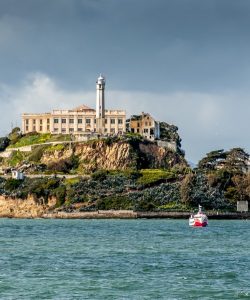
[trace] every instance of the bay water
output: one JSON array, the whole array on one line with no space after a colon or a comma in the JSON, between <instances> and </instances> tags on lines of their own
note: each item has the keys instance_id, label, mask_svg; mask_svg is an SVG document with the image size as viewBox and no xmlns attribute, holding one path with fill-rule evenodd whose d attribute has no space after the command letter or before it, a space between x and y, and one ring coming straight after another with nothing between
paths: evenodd
<instances>
[{"instance_id":1,"label":"bay water","mask_svg":"<svg viewBox=\"0 0 250 300\"><path fill-rule=\"evenodd\" d=\"M242 220L219 221L211 219L207 228L190 228L187 220L171 220L167 219L155 220L90 220L0 219L0 299L250 299L250 221Z\"/></svg>"}]
</instances>

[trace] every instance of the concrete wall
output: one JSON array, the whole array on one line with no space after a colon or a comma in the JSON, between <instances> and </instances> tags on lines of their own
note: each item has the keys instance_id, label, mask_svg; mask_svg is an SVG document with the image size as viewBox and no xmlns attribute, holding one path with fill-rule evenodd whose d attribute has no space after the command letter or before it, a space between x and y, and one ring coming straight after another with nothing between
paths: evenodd
<instances>
[{"instance_id":1,"label":"concrete wall","mask_svg":"<svg viewBox=\"0 0 250 300\"><path fill-rule=\"evenodd\" d=\"M160 147L166 148L171 150L175 152L177 151L177 147L176 142L171 142L163 141L159 140L161 141L157 141L157 145Z\"/></svg>"}]
</instances>

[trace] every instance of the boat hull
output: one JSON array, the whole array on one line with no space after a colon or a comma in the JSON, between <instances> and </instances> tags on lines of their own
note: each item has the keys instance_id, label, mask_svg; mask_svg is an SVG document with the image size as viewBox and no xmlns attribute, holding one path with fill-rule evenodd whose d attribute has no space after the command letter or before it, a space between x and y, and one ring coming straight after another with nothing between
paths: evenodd
<instances>
[{"instance_id":1,"label":"boat hull","mask_svg":"<svg viewBox=\"0 0 250 300\"><path fill-rule=\"evenodd\" d=\"M208 221L206 216L198 216L200 217L193 216L195 217L190 217L189 220L189 225L193 227L206 227L208 225Z\"/></svg>"}]
</instances>

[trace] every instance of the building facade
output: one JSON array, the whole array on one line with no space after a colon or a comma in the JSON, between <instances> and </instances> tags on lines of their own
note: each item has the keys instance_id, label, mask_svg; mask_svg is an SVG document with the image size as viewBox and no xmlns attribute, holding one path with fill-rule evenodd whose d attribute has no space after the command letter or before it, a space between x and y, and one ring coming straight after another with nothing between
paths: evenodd
<instances>
[{"instance_id":1,"label":"building facade","mask_svg":"<svg viewBox=\"0 0 250 300\"><path fill-rule=\"evenodd\" d=\"M31 113L22 113L22 131L25 135L30 132L60 134L87 135L92 133L108 135L121 134L126 131L126 110L105 110L105 99L104 95L105 91L105 78L101 76L97 79L96 86L96 110L84 105L75 108L71 110L54 110L50 113L35 114Z\"/></svg>"},{"instance_id":2,"label":"building facade","mask_svg":"<svg viewBox=\"0 0 250 300\"><path fill-rule=\"evenodd\" d=\"M133 116L128 120L127 121L127 129L128 131L133 133L137 133L141 135L147 139L152 140L159 139L160 137L160 129L159 122L155 121L153 117L148 113L141 112L143 113L140 115Z\"/></svg>"}]
</instances>

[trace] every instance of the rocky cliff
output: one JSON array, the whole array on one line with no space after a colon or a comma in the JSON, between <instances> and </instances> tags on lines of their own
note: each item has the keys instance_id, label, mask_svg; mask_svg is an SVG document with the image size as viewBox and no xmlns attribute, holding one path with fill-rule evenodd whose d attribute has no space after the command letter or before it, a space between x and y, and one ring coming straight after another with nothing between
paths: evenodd
<instances>
[{"instance_id":1,"label":"rocky cliff","mask_svg":"<svg viewBox=\"0 0 250 300\"><path fill-rule=\"evenodd\" d=\"M61 172L66 174L72 172L80 174L89 173L99 170L123 170L130 169L137 170L142 169L171 168L177 164L187 166L183 153L164 147L160 147L156 143L147 141L137 137L130 139L123 139L119 138L113 139L108 138L104 139L94 140L86 142L72 143L67 142L54 145L41 145L33 146L31 151L14 151L9 157L1 159L0 163L4 168L15 167L27 173L40 173L46 171Z\"/></svg>"},{"instance_id":2,"label":"rocky cliff","mask_svg":"<svg viewBox=\"0 0 250 300\"><path fill-rule=\"evenodd\" d=\"M36 197L32 196L28 196L27 199L22 199L0 195L0 217L21 218L36 218L41 217L52 208L56 205L56 199L55 197L51 197L46 204L42 201L37 200Z\"/></svg>"}]
</instances>

